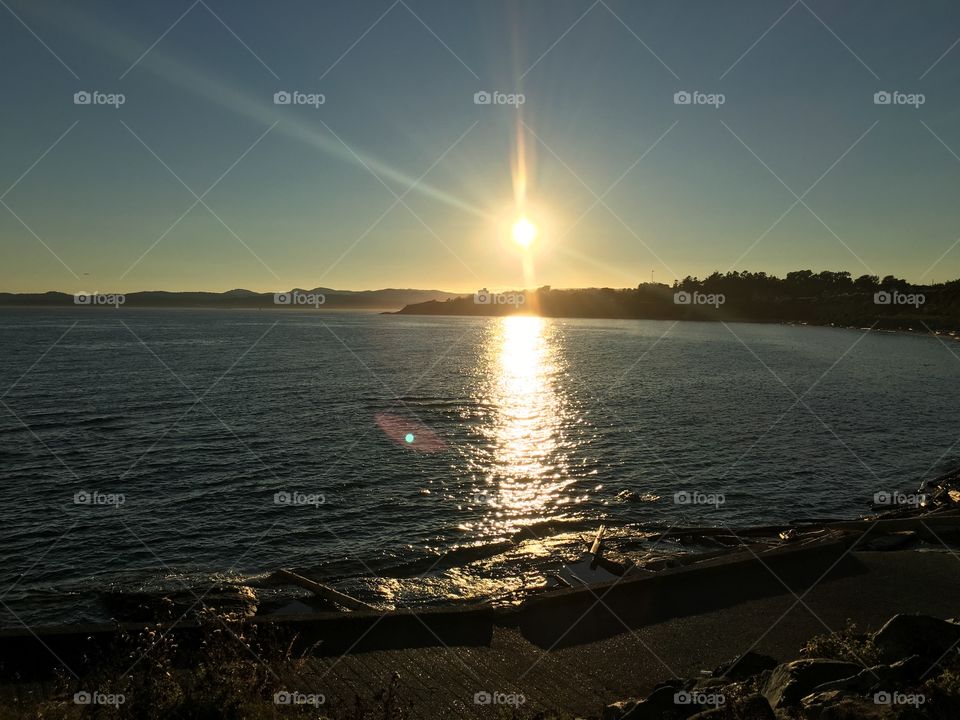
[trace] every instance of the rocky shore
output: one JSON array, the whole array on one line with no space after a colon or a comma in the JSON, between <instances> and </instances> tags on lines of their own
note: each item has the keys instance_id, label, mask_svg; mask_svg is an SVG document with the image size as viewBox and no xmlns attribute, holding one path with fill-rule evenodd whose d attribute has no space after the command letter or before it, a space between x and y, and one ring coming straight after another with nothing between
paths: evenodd
<instances>
[{"instance_id":1,"label":"rocky shore","mask_svg":"<svg viewBox=\"0 0 960 720\"><path fill-rule=\"evenodd\" d=\"M602 720L649 720L672 718L698 720L785 720L804 717L813 720L839 720L843 718L891 719L900 717L927 718L954 718L960 716L960 688L958 684L960 623L923 615L897 614L874 633L860 634L852 626L839 633L814 638L804 646L798 659L780 663L772 657L751 651L695 678L664 681L645 698L624 700L605 707Z\"/></svg>"}]
</instances>

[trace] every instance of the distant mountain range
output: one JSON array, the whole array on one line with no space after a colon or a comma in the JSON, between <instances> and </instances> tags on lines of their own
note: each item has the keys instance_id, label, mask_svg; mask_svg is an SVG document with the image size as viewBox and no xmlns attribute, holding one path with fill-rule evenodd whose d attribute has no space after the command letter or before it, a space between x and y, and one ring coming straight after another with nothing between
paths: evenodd
<instances>
[{"instance_id":1,"label":"distant mountain range","mask_svg":"<svg viewBox=\"0 0 960 720\"><path fill-rule=\"evenodd\" d=\"M93 305L140 307L217 308L340 309L397 310L409 305L436 300L442 302L459 295L436 290L400 289L393 288L363 291L339 290L321 287L308 290L295 288L285 293L258 293L243 289L236 289L220 293L210 292L183 292L145 291L123 294L105 293L77 295L59 292L33 293L0 293L0 306L40 307L51 306Z\"/></svg>"}]
</instances>

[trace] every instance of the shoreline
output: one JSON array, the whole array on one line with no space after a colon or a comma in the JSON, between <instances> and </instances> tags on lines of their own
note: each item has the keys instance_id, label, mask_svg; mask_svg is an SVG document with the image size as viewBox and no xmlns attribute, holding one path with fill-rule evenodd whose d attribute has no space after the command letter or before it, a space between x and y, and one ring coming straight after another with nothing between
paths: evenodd
<instances>
[{"instance_id":1,"label":"shoreline","mask_svg":"<svg viewBox=\"0 0 960 720\"><path fill-rule=\"evenodd\" d=\"M475 699L492 693L524 700L504 717L606 717L612 705L691 678L761 652L770 663L790 662L815 637L835 636L851 622L866 631L876 631L894 615L920 613L942 621L955 616L960 580L955 549L960 543L960 472L959 468L924 484L924 507L906 507L855 520L829 520L739 529L682 527L661 530L657 538L710 538L722 546L732 538L737 543L679 566L635 564L613 580L553 590L528 598L516 607L495 608L488 604L384 611L374 609L246 617L207 610L167 621L40 627L0 631L0 704L25 710L29 717L81 717L72 697L93 691L116 694L153 707L157 685L179 687L193 712L195 676L218 678L223 687L202 690L205 705L218 710L225 700L243 705L243 717L279 718L278 692L320 698L322 717L436 719L454 717L488 717L489 708ZM600 529L588 554L605 567L623 560L605 557ZM184 712L182 698L168 717Z\"/></svg>"}]
</instances>

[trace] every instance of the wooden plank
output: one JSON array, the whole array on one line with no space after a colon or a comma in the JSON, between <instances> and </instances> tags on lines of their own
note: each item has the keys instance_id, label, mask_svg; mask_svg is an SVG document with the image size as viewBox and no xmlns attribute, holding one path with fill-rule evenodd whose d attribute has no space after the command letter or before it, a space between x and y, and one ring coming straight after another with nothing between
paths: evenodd
<instances>
[{"instance_id":1,"label":"wooden plank","mask_svg":"<svg viewBox=\"0 0 960 720\"><path fill-rule=\"evenodd\" d=\"M336 590L331 587L309 579L285 569L281 569L274 573L275 577L308 590L321 597L353 610L377 610L377 608Z\"/></svg>"}]
</instances>

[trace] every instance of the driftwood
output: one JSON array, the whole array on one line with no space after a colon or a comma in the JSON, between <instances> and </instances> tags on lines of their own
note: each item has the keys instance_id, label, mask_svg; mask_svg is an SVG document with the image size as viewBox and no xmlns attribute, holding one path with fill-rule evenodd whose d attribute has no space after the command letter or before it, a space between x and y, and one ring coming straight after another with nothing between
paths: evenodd
<instances>
[{"instance_id":1,"label":"driftwood","mask_svg":"<svg viewBox=\"0 0 960 720\"><path fill-rule=\"evenodd\" d=\"M299 586L312 592L317 595L344 607L354 610L377 610L373 606L338 591L333 588L284 569L280 569L273 574L274 578Z\"/></svg>"}]
</instances>

